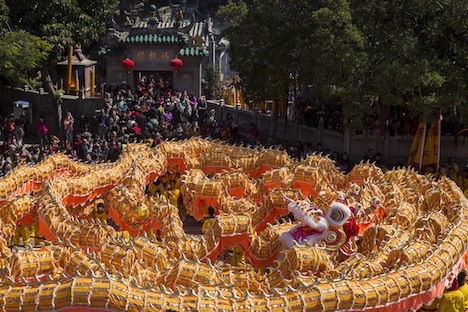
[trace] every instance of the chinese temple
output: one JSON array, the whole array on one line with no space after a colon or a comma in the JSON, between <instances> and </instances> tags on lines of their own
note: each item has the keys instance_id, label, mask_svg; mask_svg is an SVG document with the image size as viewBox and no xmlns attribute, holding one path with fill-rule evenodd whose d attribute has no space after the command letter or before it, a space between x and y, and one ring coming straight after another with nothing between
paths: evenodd
<instances>
[{"instance_id":1,"label":"chinese temple","mask_svg":"<svg viewBox=\"0 0 468 312\"><path fill-rule=\"evenodd\" d=\"M155 92L166 92L170 90L193 92L198 95L201 93L202 74L202 62L208 61L210 45L209 34L209 20L208 15L200 12L199 1L181 0L172 0L168 2L158 1L153 4L149 1L120 1L118 13L114 15L107 39L108 46L102 50L106 60L106 74L107 88L118 87L125 85L131 89L139 89L147 87L149 81L153 82Z\"/></svg>"}]
</instances>

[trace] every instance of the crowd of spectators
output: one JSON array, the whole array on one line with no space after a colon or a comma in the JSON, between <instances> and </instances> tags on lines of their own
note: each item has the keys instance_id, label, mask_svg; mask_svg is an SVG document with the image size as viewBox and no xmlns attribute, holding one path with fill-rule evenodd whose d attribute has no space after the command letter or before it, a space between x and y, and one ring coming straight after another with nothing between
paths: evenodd
<instances>
[{"instance_id":1,"label":"crowd of spectators","mask_svg":"<svg viewBox=\"0 0 468 312\"><path fill-rule=\"evenodd\" d=\"M256 124L252 123L244 135L240 135L238 125L229 113L218 120L215 109L208 110L205 102L186 92L172 92L152 94L144 90L133 91L121 89L113 93L106 93L103 102L103 106L91 116L82 114L76 118L70 111L66 113L62 125L63 134L61 138L56 134L50 133L47 118L41 115L36 127L40 144L27 145L23 144L26 123L23 115L16 119L11 115L4 119L2 130L3 140L0 156L0 177L6 174L19 164L33 164L44 159L47 155L58 152L65 153L71 158L91 164L116 161L123 147L129 143L142 141L154 146L166 139L183 139L195 136L224 140L230 143L258 149L272 147L284 150L294 159L301 159L318 152L327 155L336 162L341 170L349 172L353 165L346 153L339 154L330 150L324 150L320 142L314 147L309 143L274 142L271 138L265 141L261 141Z\"/></svg>"},{"instance_id":2,"label":"crowd of spectators","mask_svg":"<svg viewBox=\"0 0 468 312\"><path fill-rule=\"evenodd\" d=\"M0 155L0 177L19 164L26 163L32 164L42 160L51 153L60 152L68 154L70 158L93 164L117 160L124 145L129 143L142 141L154 146L166 139L183 139L196 136L224 140L232 144L236 144L258 149L272 147L284 150L294 159L304 158L314 153L328 155L342 171L349 172L354 165L347 153L340 153L324 148L320 142L314 146L310 143L294 142L275 142L271 139L261 140L256 125L252 122L244 135L240 135L238 125L230 113L223 116L217 116L215 109L209 110L203 98L199 99L192 93L153 88L149 85L134 91L122 88L105 94L102 107L92 115L82 114L76 118L70 111L66 113L62 125L63 135L50 134L46 117L41 116L36 128L40 143L36 145L24 145L24 140L26 123L24 114L16 118L13 114L4 118L2 128L3 142ZM341 103L336 104L333 111L329 110L327 105L322 103L315 110L309 100L298 105L300 111L304 108L300 121L309 126L318 126L342 132ZM414 130L406 116L401 110L395 110L392 114L395 121L388 125L390 135L405 133L409 134ZM374 153L374 149L369 149L368 154L363 156L362 160L373 162L383 170L387 169L381 153ZM365 133L378 135L382 132L376 114L367 116L366 123L375 125ZM457 170L446 170L448 175L461 186L463 190L468 189L468 176L466 183L460 184L459 179L463 174ZM452 119L448 119L442 128L449 133L455 126ZM433 172L435 174L444 174L444 166L440 166L443 173Z\"/></svg>"},{"instance_id":3,"label":"crowd of spectators","mask_svg":"<svg viewBox=\"0 0 468 312\"><path fill-rule=\"evenodd\" d=\"M383 136L386 130L390 136L401 135L414 135L418 125L418 119L413 117L406 113L405 109L401 107L391 107L389 114L388 119L384 120L380 119L378 104L372 104L364 115L354 120L352 118L347 122L354 134L359 134ZM299 100L296 109L295 113L298 117L301 124L312 127L344 132L344 117L342 111L342 104L339 100L332 103L325 103L318 99L312 101L308 99L304 100ZM441 127L442 135L450 136L457 135L463 129L463 125L458 122L451 116L443 116Z\"/></svg>"},{"instance_id":4,"label":"crowd of spectators","mask_svg":"<svg viewBox=\"0 0 468 312\"><path fill-rule=\"evenodd\" d=\"M182 139L193 136L221 137L221 127L217 122L214 112L206 112L206 102L196 97L193 93L179 92L154 93L149 89L136 92L124 89L120 89L113 93L107 92L104 98L102 108L95 111L93 115L84 113L79 116L73 116L71 112L67 112L61 124L63 135L50 132L46 116L40 116L39 122L35 125L39 144L25 145L23 141L26 127L25 116L16 117L12 114L3 118L1 133L3 140L0 158L0 175L4 175L19 163L35 163L42 160L49 154L59 152L67 154L72 158L89 163L99 163L116 160L125 144L143 141L155 145L166 139Z\"/></svg>"},{"instance_id":5,"label":"crowd of spectators","mask_svg":"<svg viewBox=\"0 0 468 312\"><path fill-rule=\"evenodd\" d=\"M230 114L218 117L214 109L208 110L204 98L197 98L193 93L174 91L148 80L141 82L136 90L121 88L104 94L101 108L90 114L83 113L78 117L67 111L61 124L61 134L50 132L47 117L41 115L36 125L26 124L24 114L15 118L14 114L4 117L0 134L3 138L0 156L0 177L6 174L19 164L34 164L44 159L50 154L59 152L69 155L70 158L93 164L115 161L126 144L134 142L145 142L154 146L167 139L179 140L191 137L201 137L225 140L230 143L259 148L263 146L259 139L259 135L256 125L252 123L244 135L239 134L238 125ZM39 144L24 144L23 140L26 132L25 127L35 126Z\"/></svg>"}]
</instances>

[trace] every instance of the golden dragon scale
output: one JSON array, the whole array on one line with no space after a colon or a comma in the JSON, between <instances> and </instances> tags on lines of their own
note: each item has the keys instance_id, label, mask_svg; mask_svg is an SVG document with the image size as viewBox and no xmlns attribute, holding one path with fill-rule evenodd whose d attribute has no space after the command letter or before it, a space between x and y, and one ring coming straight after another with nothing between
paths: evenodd
<instances>
[{"instance_id":1,"label":"golden dragon scale","mask_svg":"<svg viewBox=\"0 0 468 312\"><path fill-rule=\"evenodd\" d=\"M88 165L68 159L63 155L52 155L38 165L18 167L0 181L0 309L7 311L79 311L83 310L108 311L253 311L402 311L415 309L441 295L445 288L464 266L468 246L467 201L458 187L447 178L436 181L405 168L383 172L372 164L359 164L347 175L340 173L330 159L316 154L298 162L290 159L286 153L276 150L256 150L227 145L221 142L192 139L179 142L167 141L153 149L141 144L129 145L115 164ZM357 221L364 226L352 254L322 245L296 244L291 249L281 250L280 236L295 225L281 218L288 213L286 198L306 200L322 210L338 199L354 207L362 207L372 212L375 202L385 208L386 215L380 219L366 217ZM183 172L182 192L185 209L199 220L206 215L208 205L216 207L217 218L204 235L185 235L178 209L163 199L145 196L145 186L166 174L166 170ZM37 222L40 231L48 240L31 250L10 249L9 244L17 225ZM131 236L91 217L96 200L102 200L110 206L110 214ZM245 265L233 266L219 260L224 251L237 245L241 247L247 259Z\"/></svg>"}]
</instances>

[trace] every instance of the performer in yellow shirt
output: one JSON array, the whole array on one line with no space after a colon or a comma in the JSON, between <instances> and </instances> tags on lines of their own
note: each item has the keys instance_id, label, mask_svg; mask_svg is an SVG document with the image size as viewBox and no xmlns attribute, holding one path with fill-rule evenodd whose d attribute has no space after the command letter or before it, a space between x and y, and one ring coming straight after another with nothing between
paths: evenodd
<instances>
[{"instance_id":1,"label":"performer in yellow shirt","mask_svg":"<svg viewBox=\"0 0 468 312\"><path fill-rule=\"evenodd\" d=\"M175 186L176 183L175 180L171 180L169 183L167 190L165 195L167 199L168 199L170 204L175 205L173 206L178 207L178 201L180 194L180 190L176 189Z\"/></svg>"},{"instance_id":2,"label":"performer in yellow shirt","mask_svg":"<svg viewBox=\"0 0 468 312\"><path fill-rule=\"evenodd\" d=\"M464 297L462 292L458 288L458 281L459 280L455 279L452 284L451 288L445 292L441 300L440 299L439 307L437 311L442 312L464 312Z\"/></svg>"},{"instance_id":3,"label":"performer in yellow shirt","mask_svg":"<svg viewBox=\"0 0 468 312\"><path fill-rule=\"evenodd\" d=\"M465 282L466 274L463 270L462 272L460 272L457 278L458 282L458 286L459 286L458 290L464 295L464 306L465 312L468 308L468 286Z\"/></svg>"},{"instance_id":4,"label":"performer in yellow shirt","mask_svg":"<svg viewBox=\"0 0 468 312\"><path fill-rule=\"evenodd\" d=\"M215 220L215 210L213 206L208 207L208 211L209 217L204 220L202 227L202 232L203 234L206 233L213 224Z\"/></svg>"},{"instance_id":5,"label":"performer in yellow shirt","mask_svg":"<svg viewBox=\"0 0 468 312\"><path fill-rule=\"evenodd\" d=\"M149 184L148 188L152 195L152 196L156 196L158 190L160 190L160 194L164 193L165 191L164 184L158 179L159 180L154 180L153 182Z\"/></svg>"},{"instance_id":6,"label":"performer in yellow shirt","mask_svg":"<svg viewBox=\"0 0 468 312\"><path fill-rule=\"evenodd\" d=\"M180 172L176 172L174 177L175 183L176 181L175 187L178 189L180 189L182 185L182 177Z\"/></svg>"},{"instance_id":7,"label":"performer in yellow shirt","mask_svg":"<svg viewBox=\"0 0 468 312\"><path fill-rule=\"evenodd\" d=\"M232 250L232 252L231 265L239 267L240 266L244 267L246 264L245 254L244 253L242 249L239 245L236 245Z\"/></svg>"},{"instance_id":8,"label":"performer in yellow shirt","mask_svg":"<svg viewBox=\"0 0 468 312\"><path fill-rule=\"evenodd\" d=\"M108 217L107 212L105 209L104 203L100 202L98 203L97 203L95 212L94 213L94 218L97 219L101 220L102 222L107 223Z\"/></svg>"},{"instance_id":9,"label":"performer in yellow shirt","mask_svg":"<svg viewBox=\"0 0 468 312\"><path fill-rule=\"evenodd\" d=\"M168 186L169 185L171 180L173 180L175 175L174 174L172 170L168 169L168 171L163 175L159 177L159 180L166 186Z\"/></svg>"},{"instance_id":10,"label":"performer in yellow shirt","mask_svg":"<svg viewBox=\"0 0 468 312\"><path fill-rule=\"evenodd\" d=\"M157 188L155 197L159 197L158 198L165 203L168 203L168 199L165 196L165 192L162 192L159 188L158 190Z\"/></svg>"},{"instance_id":11,"label":"performer in yellow shirt","mask_svg":"<svg viewBox=\"0 0 468 312\"><path fill-rule=\"evenodd\" d=\"M180 190L176 188L175 189L176 181L174 180L170 180L168 188L165 194L165 196L168 200L170 204L178 208L179 209L179 213L181 220L185 220L187 212L185 208L185 207L179 205Z\"/></svg>"}]
</instances>

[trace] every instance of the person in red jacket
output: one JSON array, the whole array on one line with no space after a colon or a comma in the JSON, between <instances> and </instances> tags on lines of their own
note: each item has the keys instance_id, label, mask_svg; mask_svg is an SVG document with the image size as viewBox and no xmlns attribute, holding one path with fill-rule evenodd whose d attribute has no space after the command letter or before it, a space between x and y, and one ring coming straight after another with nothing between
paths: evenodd
<instances>
[{"instance_id":1,"label":"person in red jacket","mask_svg":"<svg viewBox=\"0 0 468 312\"><path fill-rule=\"evenodd\" d=\"M44 145L48 143L48 137L47 137L49 129L48 128L48 124L45 120L44 116L40 116L39 122L37 125L37 131L39 135L41 148L44 148Z\"/></svg>"}]
</instances>

